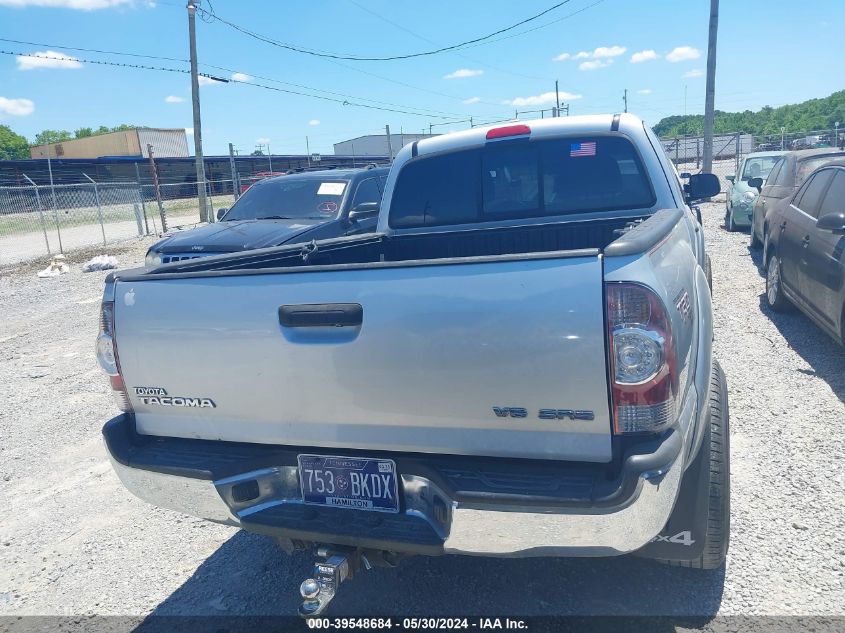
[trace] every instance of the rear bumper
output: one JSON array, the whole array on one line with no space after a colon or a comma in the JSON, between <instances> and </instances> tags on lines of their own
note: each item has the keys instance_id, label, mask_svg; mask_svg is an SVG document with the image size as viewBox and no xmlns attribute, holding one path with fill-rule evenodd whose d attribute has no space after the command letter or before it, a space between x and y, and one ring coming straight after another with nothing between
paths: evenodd
<instances>
[{"instance_id":1,"label":"rear bumper","mask_svg":"<svg viewBox=\"0 0 845 633\"><path fill-rule=\"evenodd\" d=\"M670 430L662 436L628 447L618 472L608 478L607 467L587 464L564 464L534 460L491 460L453 456L370 454L395 459L399 471L402 502L399 515L305 505L301 501L295 454L313 449L138 436L132 415L122 415L108 422L102 431L115 470L126 489L149 503L205 519L283 538L434 555L449 553L497 556L612 556L631 552L645 545L663 529L675 505L683 473L682 442L678 433Z\"/></svg>"}]
</instances>

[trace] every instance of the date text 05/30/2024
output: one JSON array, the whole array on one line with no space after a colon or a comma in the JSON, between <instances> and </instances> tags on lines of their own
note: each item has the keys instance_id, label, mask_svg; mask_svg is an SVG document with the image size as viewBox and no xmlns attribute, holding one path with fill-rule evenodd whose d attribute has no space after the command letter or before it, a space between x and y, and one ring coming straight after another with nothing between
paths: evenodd
<instances>
[{"instance_id":1,"label":"date text 05/30/2024","mask_svg":"<svg viewBox=\"0 0 845 633\"><path fill-rule=\"evenodd\" d=\"M473 618L429 618L421 617L397 619L399 618L308 618L307 623L309 629L337 630L341 629L348 630L388 630L392 629L403 630L445 630L449 629L464 630L528 630L528 625L525 620L512 618L489 618L485 617Z\"/></svg>"}]
</instances>

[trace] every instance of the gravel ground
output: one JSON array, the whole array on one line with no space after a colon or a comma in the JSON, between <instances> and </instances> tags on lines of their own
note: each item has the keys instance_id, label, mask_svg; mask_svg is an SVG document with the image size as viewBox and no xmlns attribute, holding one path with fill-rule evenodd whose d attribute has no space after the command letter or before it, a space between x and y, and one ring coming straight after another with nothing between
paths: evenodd
<instances>
[{"instance_id":1,"label":"gravel ground","mask_svg":"<svg viewBox=\"0 0 845 633\"><path fill-rule=\"evenodd\" d=\"M368 571L342 588L332 607L332 614L528 614L790 615L845 615L845 535L843 515L845 424L845 353L801 314L772 315L761 302L764 284L747 249L747 234L728 234L721 227L724 205L703 205L707 240L714 265L716 350L726 372L730 389L732 461L732 540L726 570L713 572L668 568L639 558L508 560L456 557L408 560L397 569ZM104 273L81 274L78 265L59 279L38 280L34 264L0 275L0 503L0 614L123 614L294 614L299 582L307 575L312 558L303 554L287 557L268 539L153 508L127 494L110 468L99 436L100 426L115 410L107 384L94 362L93 345ZM141 263L148 241L110 250L125 267Z\"/></svg>"}]
</instances>

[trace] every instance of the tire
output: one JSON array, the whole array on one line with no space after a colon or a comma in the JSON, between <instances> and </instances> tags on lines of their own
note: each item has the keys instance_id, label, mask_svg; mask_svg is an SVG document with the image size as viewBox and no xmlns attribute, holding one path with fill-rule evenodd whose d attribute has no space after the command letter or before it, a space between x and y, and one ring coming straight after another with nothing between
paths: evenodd
<instances>
[{"instance_id":1,"label":"tire","mask_svg":"<svg viewBox=\"0 0 845 633\"><path fill-rule=\"evenodd\" d=\"M765 269L766 279L766 298L767 304L774 312L783 312L787 311L791 308L791 304L783 293L780 262L776 255L772 253L767 260Z\"/></svg>"},{"instance_id":2,"label":"tire","mask_svg":"<svg viewBox=\"0 0 845 633\"><path fill-rule=\"evenodd\" d=\"M670 560L660 559L660 562L672 566L709 570L720 569L725 563L730 537L730 464L729 411L726 380L720 364L714 360L711 375L708 401L709 411L709 426L702 441L701 451L708 451L709 457L708 505L706 516L705 543L702 553L698 558L690 560Z\"/></svg>"},{"instance_id":3,"label":"tire","mask_svg":"<svg viewBox=\"0 0 845 633\"><path fill-rule=\"evenodd\" d=\"M762 243L757 237L755 231L753 213L751 225L749 246L752 250L756 250L762 247Z\"/></svg>"},{"instance_id":4,"label":"tire","mask_svg":"<svg viewBox=\"0 0 845 633\"><path fill-rule=\"evenodd\" d=\"M736 232L737 228L733 220L733 214L729 209L726 215L725 227L728 232Z\"/></svg>"},{"instance_id":5,"label":"tire","mask_svg":"<svg viewBox=\"0 0 845 633\"><path fill-rule=\"evenodd\" d=\"M712 264L709 255L705 254L703 270L709 287L712 295L713 286L712 277Z\"/></svg>"}]
</instances>

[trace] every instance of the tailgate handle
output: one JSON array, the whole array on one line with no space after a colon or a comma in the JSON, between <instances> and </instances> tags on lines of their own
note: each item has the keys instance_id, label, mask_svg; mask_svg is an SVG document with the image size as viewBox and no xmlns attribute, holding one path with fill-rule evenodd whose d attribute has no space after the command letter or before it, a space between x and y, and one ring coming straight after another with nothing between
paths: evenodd
<instances>
[{"instance_id":1,"label":"tailgate handle","mask_svg":"<svg viewBox=\"0 0 845 633\"><path fill-rule=\"evenodd\" d=\"M335 304L313 304L283 305L279 307L279 321L282 326L293 328L298 327L346 327L361 326L363 318L363 307L356 303L337 303Z\"/></svg>"}]
</instances>

